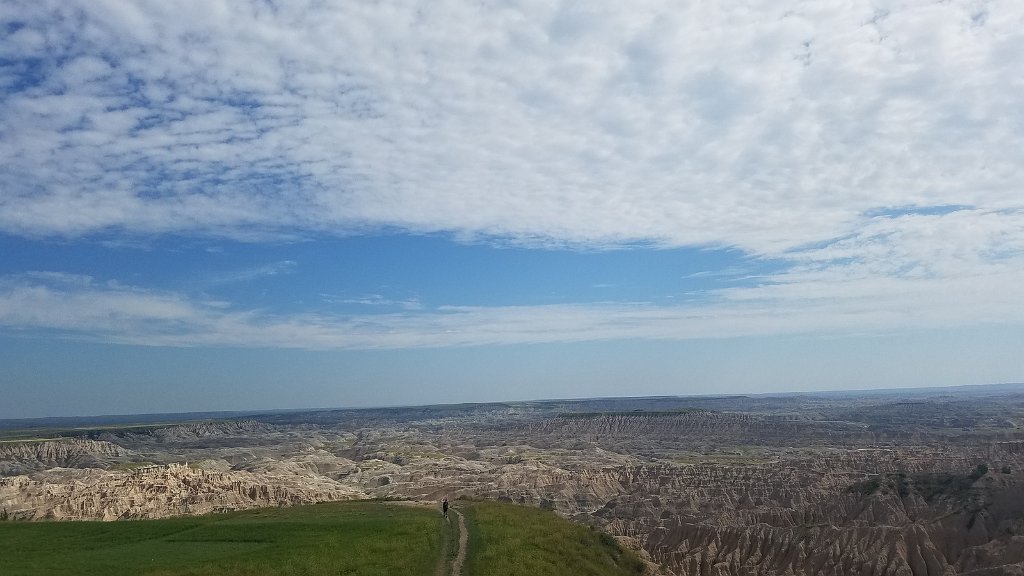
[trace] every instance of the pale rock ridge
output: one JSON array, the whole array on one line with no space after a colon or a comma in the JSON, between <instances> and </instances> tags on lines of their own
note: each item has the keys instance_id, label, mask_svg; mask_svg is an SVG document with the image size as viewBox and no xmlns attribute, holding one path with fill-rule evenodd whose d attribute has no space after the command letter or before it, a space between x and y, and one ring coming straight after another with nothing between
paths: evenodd
<instances>
[{"instance_id":1,"label":"pale rock ridge","mask_svg":"<svg viewBox=\"0 0 1024 576\"><path fill-rule=\"evenodd\" d=\"M105 468L113 462L132 458L136 456L132 451L110 442L84 439L63 439L39 442L23 442L7 444L0 444L0 476L16 475L53 468Z\"/></svg>"},{"instance_id":2,"label":"pale rock ridge","mask_svg":"<svg viewBox=\"0 0 1024 576\"><path fill-rule=\"evenodd\" d=\"M87 470L73 476L71 480L60 484L34 480L25 476L0 478L0 505L17 519L103 519L155 518L184 514L196 514L259 507L292 505L368 497L364 491L317 476L263 476L241 471L212 472L179 464L151 466L129 472L115 473Z\"/></svg>"},{"instance_id":3,"label":"pale rock ridge","mask_svg":"<svg viewBox=\"0 0 1024 576\"><path fill-rule=\"evenodd\" d=\"M160 428L153 431L152 435L159 440L168 441L201 438L206 438L214 436L250 436L275 432L277 427L269 424L253 420L235 421L203 422L178 425Z\"/></svg>"}]
</instances>

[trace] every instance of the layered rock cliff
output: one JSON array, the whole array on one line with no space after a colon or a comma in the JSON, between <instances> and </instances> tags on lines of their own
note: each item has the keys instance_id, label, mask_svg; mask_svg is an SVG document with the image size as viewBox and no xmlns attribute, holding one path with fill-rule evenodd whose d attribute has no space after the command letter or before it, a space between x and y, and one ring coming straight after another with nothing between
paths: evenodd
<instances>
[{"instance_id":1,"label":"layered rock cliff","mask_svg":"<svg viewBox=\"0 0 1024 576\"><path fill-rule=\"evenodd\" d=\"M136 456L132 451L111 442L77 439L62 439L49 441L0 444L0 477L27 473L55 468L105 468L116 462L127 461Z\"/></svg>"}]
</instances>

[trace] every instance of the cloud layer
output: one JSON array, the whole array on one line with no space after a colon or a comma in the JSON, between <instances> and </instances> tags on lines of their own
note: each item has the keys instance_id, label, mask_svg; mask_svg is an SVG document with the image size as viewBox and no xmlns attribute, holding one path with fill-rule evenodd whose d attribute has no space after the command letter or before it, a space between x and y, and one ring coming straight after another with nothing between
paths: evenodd
<instances>
[{"instance_id":1,"label":"cloud layer","mask_svg":"<svg viewBox=\"0 0 1024 576\"><path fill-rule=\"evenodd\" d=\"M724 245L768 255L844 236L864 224L864 214L877 208L962 204L1018 217L1023 204L1017 171L1024 162L1024 110L1018 104L1024 70L1024 7L1014 2L776 2L674 6L658 3L460 2L311 4L63 2L7 3L0 83L0 153L5 159L0 229L17 234L74 236L111 228L143 233L198 232L239 236L309 231L348 233L375 227L501 237L546 244L611 244L644 240L665 245Z\"/></svg>"},{"instance_id":2,"label":"cloud layer","mask_svg":"<svg viewBox=\"0 0 1024 576\"><path fill-rule=\"evenodd\" d=\"M265 310L240 310L225 302L204 300L57 273L32 273L0 278L0 328L10 333L55 333L78 339L127 344L169 346L226 346L325 349L407 348L634 339L688 340L815 333L837 335L875 333L906 329L941 329L973 326L1024 325L1019 286L1024 285L1024 269L997 265L975 269L975 274L936 278L913 270L898 276L841 273L814 265L769 278L759 287L721 289L700 302L669 306L638 302L605 302L582 304L477 307L444 306L426 310L417 303L401 306L402 312L339 315L304 313L278 314ZM367 298L359 303L380 304L380 298Z\"/></svg>"},{"instance_id":3,"label":"cloud layer","mask_svg":"<svg viewBox=\"0 0 1024 576\"><path fill-rule=\"evenodd\" d=\"M5 2L0 15L0 140L0 232L28 237L193 234L251 239L388 230L449 233L462 240L500 240L541 247L688 246L730 247L789 266L759 286L716 293L698 309L631 304L419 310L363 317L275 316L144 288L26 277L8 278L0 295L0 324L12 329L49 329L145 343L388 347L629 337L685 338L821 330L868 330L984 322L1024 322L1019 293L1024 267L1024 106L1024 3L1008 1L663 3L659 2L421 2L265 3L75 1Z\"/></svg>"}]
</instances>

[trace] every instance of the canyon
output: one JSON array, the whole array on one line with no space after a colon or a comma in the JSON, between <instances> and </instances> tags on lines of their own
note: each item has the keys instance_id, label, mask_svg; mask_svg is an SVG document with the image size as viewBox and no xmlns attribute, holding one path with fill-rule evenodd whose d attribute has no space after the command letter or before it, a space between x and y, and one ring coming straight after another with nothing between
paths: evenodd
<instances>
[{"instance_id":1,"label":"canyon","mask_svg":"<svg viewBox=\"0 0 1024 576\"><path fill-rule=\"evenodd\" d=\"M925 390L745 396L625 398L259 413L195 421L33 426L11 421L0 423L0 515L10 520L123 520L367 498L437 501L444 497L501 500L545 508L610 534L642 553L661 574L702 576L836 574L883 575L1024 575L1024 385Z\"/></svg>"}]
</instances>

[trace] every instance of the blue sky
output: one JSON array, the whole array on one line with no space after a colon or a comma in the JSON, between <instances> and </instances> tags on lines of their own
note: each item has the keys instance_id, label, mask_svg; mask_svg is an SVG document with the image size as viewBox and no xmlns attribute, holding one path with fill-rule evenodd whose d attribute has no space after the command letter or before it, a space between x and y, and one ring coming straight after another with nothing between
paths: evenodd
<instances>
[{"instance_id":1,"label":"blue sky","mask_svg":"<svg viewBox=\"0 0 1024 576\"><path fill-rule=\"evenodd\" d=\"M397 404L609 395L731 393L1024 381L1024 190L1024 117L1019 79L1024 77L1024 8L1014 2L777 2L671 6L655 2L364 3L6 2L0 10L0 389L0 417Z\"/></svg>"}]
</instances>

